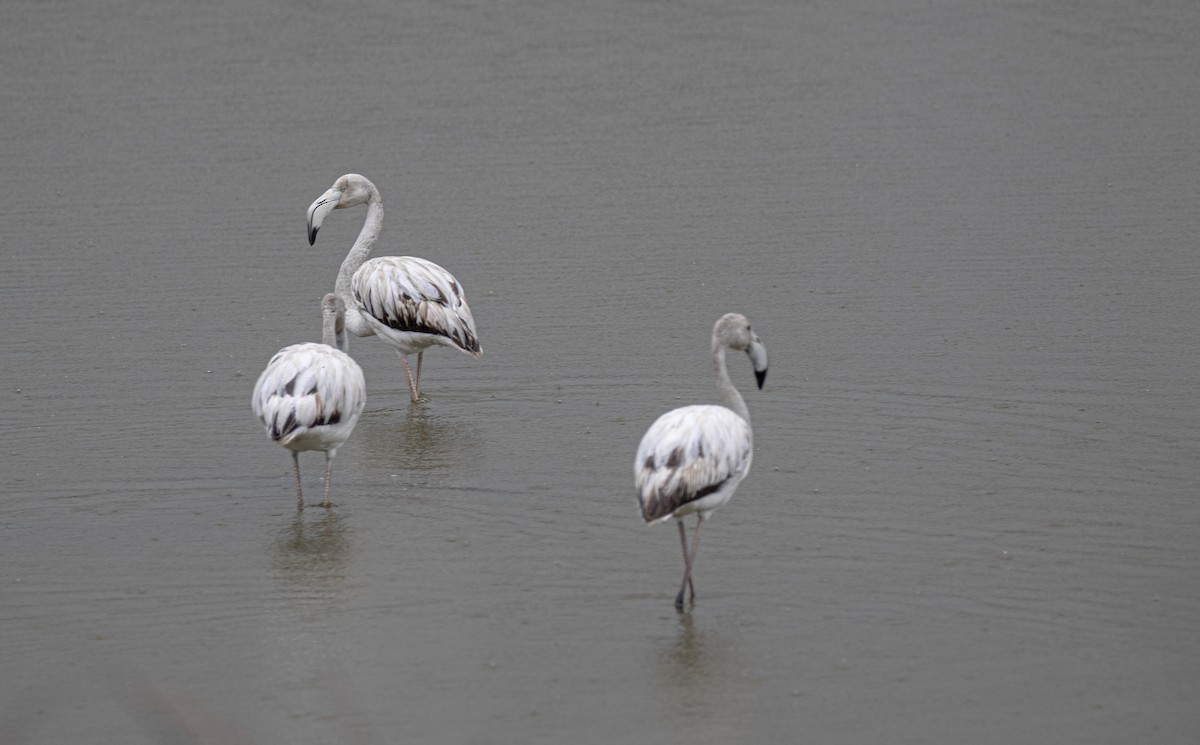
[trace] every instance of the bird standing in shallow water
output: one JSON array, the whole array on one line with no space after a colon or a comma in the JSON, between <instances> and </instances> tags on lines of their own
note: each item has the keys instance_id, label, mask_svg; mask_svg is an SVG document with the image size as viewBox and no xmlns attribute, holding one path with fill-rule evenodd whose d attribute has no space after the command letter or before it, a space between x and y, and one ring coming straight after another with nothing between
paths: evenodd
<instances>
[{"instance_id":1,"label":"bird standing in shallow water","mask_svg":"<svg viewBox=\"0 0 1200 745\"><path fill-rule=\"evenodd\" d=\"M338 335L338 348L348 352L348 332L357 336L377 335L397 350L402 360L413 402L419 401L421 368L424 348L435 345L454 347L476 358L482 355L474 320L460 284L448 271L433 262L410 256L387 256L367 260L382 228L383 209L379 191L370 180L358 174L345 174L308 208L308 238L311 246L325 217L333 210L367 204L367 216L357 239L341 265L335 288L346 306L345 330ZM418 354L416 376L412 375L407 358L413 352Z\"/></svg>"},{"instance_id":2,"label":"bird standing in shallow water","mask_svg":"<svg viewBox=\"0 0 1200 745\"><path fill-rule=\"evenodd\" d=\"M298 456L301 451L318 450L326 453L326 472L323 501L317 506L330 507L329 495L332 468L337 449L350 437L365 405L366 388L362 369L349 355L333 346L344 318L342 300L331 292L323 298L323 343L304 343L288 346L276 353L256 382L252 399L253 411L265 428L270 439L291 451L295 469L298 511L304 508Z\"/></svg>"},{"instance_id":3,"label":"bird standing in shallow water","mask_svg":"<svg viewBox=\"0 0 1200 745\"><path fill-rule=\"evenodd\" d=\"M660 416L642 437L634 463L635 479L643 518L648 525L673 519L677 521L685 565L683 581L674 605L682 610L686 591L691 587L691 599L695 601L692 570L702 527L709 513L729 501L739 483L747 474L752 460L753 444L748 410L742 397L730 380L726 365L726 349L747 352L761 389L767 373L767 352L743 315L730 313L721 317L715 324L712 337L712 350L719 394L723 405L693 405L675 409ZM693 512L698 516L690 551L683 519Z\"/></svg>"}]
</instances>

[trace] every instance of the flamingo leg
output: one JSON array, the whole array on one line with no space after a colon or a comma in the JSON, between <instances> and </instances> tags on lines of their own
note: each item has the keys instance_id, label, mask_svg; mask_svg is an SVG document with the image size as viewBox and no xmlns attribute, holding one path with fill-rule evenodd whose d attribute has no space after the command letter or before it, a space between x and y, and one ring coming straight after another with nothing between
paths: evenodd
<instances>
[{"instance_id":1,"label":"flamingo leg","mask_svg":"<svg viewBox=\"0 0 1200 745\"><path fill-rule=\"evenodd\" d=\"M422 371L423 355L423 350L418 352L418 354L415 381L415 388L418 396L419 396L421 372Z\"/></svg>"},{"instance_id":2,"label":"flamingo leg","mask_svg":"<svg viewBox=\"0 0 1200 745\"><path fill-rule=\"evenodd\" d=\"M681 608L683 604L684 588L690 588L694 599L695 592L688 567L690 566L688 546L687 547L686 529L684 525L684 521L681 519L676 521L679 529L681 547L685 564L685 576L684 585L676 599L676 607Z\"/></svg>"},{"instance_id":3,"label":"flamingo leg","mask_svg":"<svg viewBox=\"0 0 1200 745\"><path fill-rule=\"evenodd\" d=\"M298 455L298 451L292 451L297 493L297 511L303 511L303 501L301 481Z\"/></svg>"},{"instance_id":4,"label":"flamingo leg","mask_svg":"<svg viewBox=\"0 0 1200 745\"><path fill-rule=\"evenodd\" d=\"M324 488L324 500L316 506L320 507L327 508L333 507L329 499L333 462L333 458L326 451L326 458L327 462L326 473Z\"/></svg>"},{"instance_id":5,"label":"flamingo leg","mask_svg":"<svg viewBox=\"0 0 1200 745\"><path fill-rule=\"evenodd\" d=\"M407 356L402 356L402 362L409 386L411 395L411 400L416 403L419 399L419 390L411 372L409 364L407 360ZM418 365L420 365L420 354L418 360ZM419 377L419 366L418 368L418 379Z\"/></svg>"},{"instance_id":6,"label":"flamingo leg","mask_svg":"<svg viewBox=\"0 0 1200 745\"><path fill-rule=\"evenodd\" d=\"M692 581L692 570L699 542L700 534L704 521L704 513L698 513L698 520L697 527L694 533L690 553L685 550L685 573L680 590L676 598L675 605L677 609L682 609L684 603L685 591L690 587L692 602L695 603L696 595ZM685 531L680 520L681 539Z\"/></svg>"}]
</instances>

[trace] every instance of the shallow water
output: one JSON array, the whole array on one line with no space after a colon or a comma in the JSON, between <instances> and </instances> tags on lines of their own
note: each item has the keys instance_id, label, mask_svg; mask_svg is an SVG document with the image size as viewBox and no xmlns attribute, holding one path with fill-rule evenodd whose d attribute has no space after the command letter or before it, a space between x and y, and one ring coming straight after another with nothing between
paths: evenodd
<instances>
[{"instance_id":1,"label":"shallow water","mask_svg":"<svg viewBox=\"0 0 1200 745\"><path fill-rule=\"evenodd\" d=\"M7 742L874 742L1186 742L1200 729L1197 464L1200 309L1196 301L1200 7L1187 3L823 3L363 4L354 9L282 3L66 3L10 3L1 25L0 141L8 424L3 436L0 728ZM334 212L309 248L303 209L348 170L372 177L388 206L380 252L422 255L450 268L467 289L486 355L478 361L442 348L426 355L424 403L410 407L398 359L377 339L352 342L370 386L367 410L333 471L333 509L295 512L289 455L266 440L249 411L250 387L274 350L319 335L319 305L364 212ZM683 568L673 528L642 528L632 494L631 456L644 429L665 409L714 397L706 345L713 320L730 309L747 314L772 355L766 389L756 392L748 365L732 367L755 419L753 473L706 530L695 571L699 603L682 616L670 604ZM319 494L322 457L301 457L309 501Z\"/></svg>"}]
</instances>

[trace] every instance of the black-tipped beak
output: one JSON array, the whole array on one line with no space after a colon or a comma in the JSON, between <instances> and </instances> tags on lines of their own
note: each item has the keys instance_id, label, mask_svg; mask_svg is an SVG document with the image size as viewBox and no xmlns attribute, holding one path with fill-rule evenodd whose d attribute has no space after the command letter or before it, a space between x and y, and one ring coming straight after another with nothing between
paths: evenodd
<instances>
[{"instance_id":1,"label":"black-tipped beak","mask_svg":"<svg viewBox=\"0 0 1200 745\"><path fill-rule=\"evenodd\" d=\"M316 236L325 218L339 203L341 196L341 191L336 188L332 188L311 204L307 212L307 218L308 238L310 245L314 245Z\"/></svg>"},{"instance_id":2,"label":"black-tipped beak","mask_svg":"<svg viewBox=\"0 0 1200 745\"><path fill-rule=\"evenodd\" d=\"M768 361L766 348L757 337L753 335L747 352L752 364L756 377L759 389L763 388L768 368Z\"/></svg>"}]
</instances>

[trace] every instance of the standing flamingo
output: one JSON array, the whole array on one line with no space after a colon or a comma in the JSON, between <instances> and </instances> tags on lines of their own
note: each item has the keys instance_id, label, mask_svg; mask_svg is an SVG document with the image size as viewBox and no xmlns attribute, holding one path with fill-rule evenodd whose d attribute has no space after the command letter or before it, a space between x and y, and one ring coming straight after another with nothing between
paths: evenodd
<instances>
[{"instance_id":1,"label":"standing flamingo","mask_svg":"<svg viewBox=\"0 0 1200 745\"><path fill-rule=\"evenodd\" d=\"M407 256L388 256L367 260L382 228L383 208L379 192L371 181L359 174L345 174L308 208L308 239L312 246L325 217L333 210L367 204L366 219L357 239L341 265L335 288L346 305L345 330L357 336L377 335L397 350L401 358L413 402L418 402L423 350L432 345L450 346L475 357L483 356L473 317L460 284L447 270L428 260ZM414 379L407 357L417 352L417 371ZM338 347L347 352L348 338L345 331L338 336Z\"/></svg>"},{"instance_id":2,"label":"standing flamingo","mask_svg":"<svg viewBox=\"0 0 1200 745\"><path fill-rule=\"evenodd\" d=\"M677 521L685 565L683 581L675 600L675 607L682 610L686 590L691 586L691 599L695 603L695 592L691 575L702 527L708 514L728 502L751 465L753 446L748 409L741 395L731 382L726 365L726 349L745 351L750 358L760 390L765 380L767 371L767 352L743 315L731 313L720 317L714 327L711 345L719 392L723 405L694 405L678 408L661 415L643 436L636 455L634 470L642 516L647 524L661 523L673 518ZM693 513L699 515L689 553L683 517Z\"/></svg>"},{"instance_id":3,"label":"standing flamingo","mask_svg":"<svg viewBox=\"0 0 1200 745\"><path fill-rule=\"evenodd\" d=\"M365 406L366 388L362 369L349 355L333 346L343 325L344 313L342 300L333 292L323 297L323 343L302 343L283 348L273 356L256 382L252 400L253 411L265 428L270 439L291 451L295 469L298 511L304 509L298 456L301 451L318 450L326 453L326 472L323 501L317 506L329 507L330 480L336 451L350 436Z\"/></svg>"}]
</instances>

